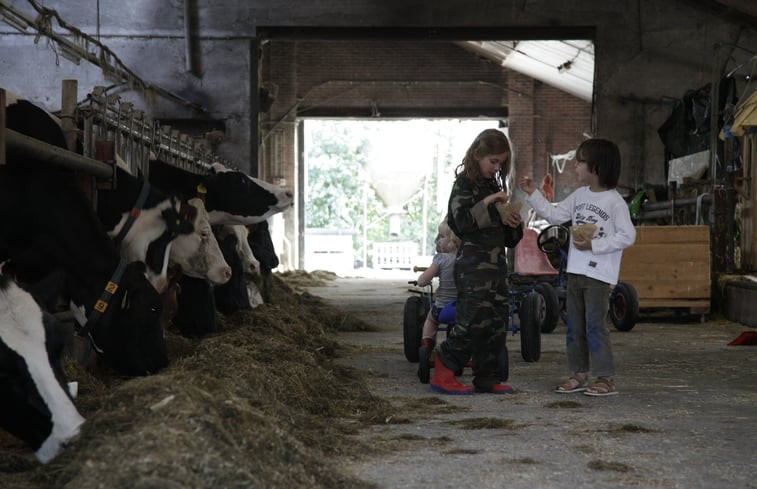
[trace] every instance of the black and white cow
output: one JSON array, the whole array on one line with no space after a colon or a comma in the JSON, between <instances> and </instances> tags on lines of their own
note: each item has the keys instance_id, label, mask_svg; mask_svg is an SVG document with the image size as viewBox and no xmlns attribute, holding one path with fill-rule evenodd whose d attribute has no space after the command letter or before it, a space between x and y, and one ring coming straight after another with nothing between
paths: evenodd
<instances>
[{"instance_id":1,"label":"black and white cow","mask_svg":"<svg viewBox=\"0 0 757 489\"><path fill-rule=\"evenodd\" d=\"M181 288L177 298L178 308L172 322L178 329L181 335L187 337L202 337L218 331L215 300L212 284L208 280L186 276L182 276L178 283Z\"/></svg>"},{"instance_id":2,"label":"black and white cow","mask_svg":"<svg viewBox=\"0 0 757 489\"><path fill-rule=\"evenodd\" d=\"M240 225L214 227L214 231L217 237L225 259L232 269L232 276L228 283L214 287L214 291L216 309L225 314L231 314L239 310L252 309L248 288L248 276L259 273L259 263L253 254L248 242L248 233L247 227Z\"/></svg>"},{"instance_id":3,"label":"black and white cow","mask_svg":"<svg viewBox=\"0 0 757 489\"><path fill-rule=\"evenodd\" d=\"M233 224L247 225L261 222L273 215L291 207L293 203L293 195L291 190L270 184L239 171L230 169L219 163L213 164L208 175L198 175L181 170L156 160L150 163L150 179L155 185L168 191L175 191L187 198L198 196L198 192L204 196L205 204L212 225Z\"/></svg>"},{"instance_id":4,"label":"black and white cow","mask_svg":"<svg viewBox=\"0 0 757 489\"><path fill-rule=\"evenodd\" d=\"M252 301L256 291L261 301L267 303L271 301L271 289L272 285L271 278L272 271L279 266L279 259L270 235L269 226L267 220L262 222L248 226L249 233L248 238L249 245L253 253L260 263L260 274L257 283L250 283L252 291L249 293Z\"/></svg>"},{"instance_id":5,"label":"black and white cow","mask_svg":"<svg viewBox=\"0 0 757 489\"><path fill-rule=\"evenodd\" d=\"M122 254L129 261L144 261L147 267L148 278L158 292L162 292L167 285L167 273L172 243L179 235L192 235L195 231L193 224L196 217L196 208L189 206L182 207L182 200L176 196L167 194L150 184L147 188L147 195L138 213L132 211L143 189L144 182L120 167L117 168L115 189L98 190L97 214L110 236L118 241ZM133 222L125 235L121 232L130 219L132 215Z\"/></svg>"},{"instance_id":6,"label":"black and white cow","mask_svg":"<svg viewBox=\"0 0 757 489\"><path fill-rule=\"evenodd\" d=\"M91 314L120 263L119 253L97 217L75 174L42 161L32 159L10 148L7 155L8 163L0 168L0 261L10 260L19 279L25 282L37 282L59 269L64 271L65 277L61 292L65 300L84 307L86 314ZM144 263L134 262L126 266L123 276L99 319L91 331L91 338L101 348L104 361L122 374L141 375L155 372L167 365L166 345L158 318L160 311L160 295L146 278ZM64 142L60 128L46 112L27 102L10 99L7 109L7 127L59 146Z\"/></svg>"},{"instance_id":7,"label":"black and white cow","mask_svg":"<svg viewBox=\"0 0 757 489\"><path fill-rule=\"evenodd\" d=\"M3 399L0 403L0 426L32 447L38 460L44 464L55 457L65 445L78 435L81 424L85 421L76 408L70 396L60 363L65 340L62 328L52 316L43 312L29 293L21 289L13 280L6 276L0 276L0 388L3 393Z\"/></svg>"}]
</instances>

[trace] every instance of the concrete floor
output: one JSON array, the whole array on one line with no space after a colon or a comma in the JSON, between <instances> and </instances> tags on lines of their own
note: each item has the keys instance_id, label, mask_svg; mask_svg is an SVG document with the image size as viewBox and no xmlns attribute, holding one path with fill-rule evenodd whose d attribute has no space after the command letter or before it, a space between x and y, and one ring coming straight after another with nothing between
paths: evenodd
<instances>
[{"instance_id":1,"label":"concrete floor","mask_svg":"<svg viewBox=\"0 0 757 489\"><path fill-rule=\"evenodd\" d=\"M380 457L349 460L345 467L358 477L384 488L606 488L757 488L757 357L757 346L727 347L727 343L749 328L723 319L694 316L687 322L641 321L630 333L612 330L619 395L608 398L591 398L580 394L560 395L551 390L565 378L564 327L560 324L553 334L543 335L541 361L528 364L521 359L518 335L507 337L510 354L510 383L517 391L512 395L439 396L416 379L416 364L408 363L403 355L402 311L412 273L406 275L381 279L341 278L309 291L376 326L377 332L341 334L338 340L357 347L344 361L367 372L372 392L389 400L405 422L377 426L359 435L380 444L393 440L395 448ZM466 429L465 422L479 424L487 420L500 423L498 427L486 429ZM428 410L417 410L418 402L428 404ZM468 370L461 380L471 383Z\"/></svg>"}]
</instances>

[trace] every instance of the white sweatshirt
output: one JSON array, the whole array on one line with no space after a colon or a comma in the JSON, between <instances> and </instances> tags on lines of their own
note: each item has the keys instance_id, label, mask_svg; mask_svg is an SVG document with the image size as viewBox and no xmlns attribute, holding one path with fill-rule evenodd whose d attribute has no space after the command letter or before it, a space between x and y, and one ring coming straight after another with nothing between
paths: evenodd
<instances>
[{"instance_id":1,"label":"white sweatshirt","mask_svg":"<svg viewBox=\"0 0 757 489\"><path fill-rule=\"evenodd\" d=\"M592 191L586 186L577 189L555 207L536 189L526 200L538 214L552 224L559 224L569 221L574 225L589 223L595 224L597 228L593 237L591 250L580 250L575 248L571 236L567 272L587 276L614 285L618 282L622 250L635 242L636 232L626 203L615 189L598 192Z\"/></svg>"}]
</instances>

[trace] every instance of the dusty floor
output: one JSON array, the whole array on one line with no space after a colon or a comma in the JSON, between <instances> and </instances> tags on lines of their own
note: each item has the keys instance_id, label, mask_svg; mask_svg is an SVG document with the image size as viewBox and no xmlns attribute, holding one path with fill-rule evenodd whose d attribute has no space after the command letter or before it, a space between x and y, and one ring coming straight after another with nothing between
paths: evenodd
<instances>
[{"instance_id":1,"label":"dusty floor","mask_svg":"<svg viewBox=\"0 0 757 489\"><path fill-rule=\"evenodd\" d=\"M340 334L338 340L356 347L343 361L368 372L371 392L391 401L399 419L361 433L377 445L392 446L381 456L355 460L347 467L355 476L383 488L620 488L757 488L757 435L757 346L732 347L726 345L748 327L716 318L679 320L641 322L628 334L612 329L616 360L618 397L592 398L580 394L560 395L551 391L565 376L564 325L542 338L542 356L538 363L525 363L520 356L519 336L509 336L510 382L517 391L512 395L439 396L417 380L415 366L404 359L402 339L402 314L409 278L378 279L342 278L308 291L374 325L378 331ZM462 380L471 382L468 370Z\"/></svg>"}]
</instances>

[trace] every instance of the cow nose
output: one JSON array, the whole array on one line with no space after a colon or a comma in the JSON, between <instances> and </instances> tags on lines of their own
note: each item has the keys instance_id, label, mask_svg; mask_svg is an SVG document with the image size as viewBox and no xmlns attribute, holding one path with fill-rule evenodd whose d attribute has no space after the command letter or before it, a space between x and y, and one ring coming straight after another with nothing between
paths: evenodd
<instances>
[{"instance_id":1,"label":"cow nose","mask_svg":"<svg viewBox=\"0 0 757 489\"><path fill-rule=\"evenodd\" d=\"M228 282L232 276L232 272L231 267L227 266L223 268L222 273L224 280L224 282Z\"/></svg>"}]
</instances>

